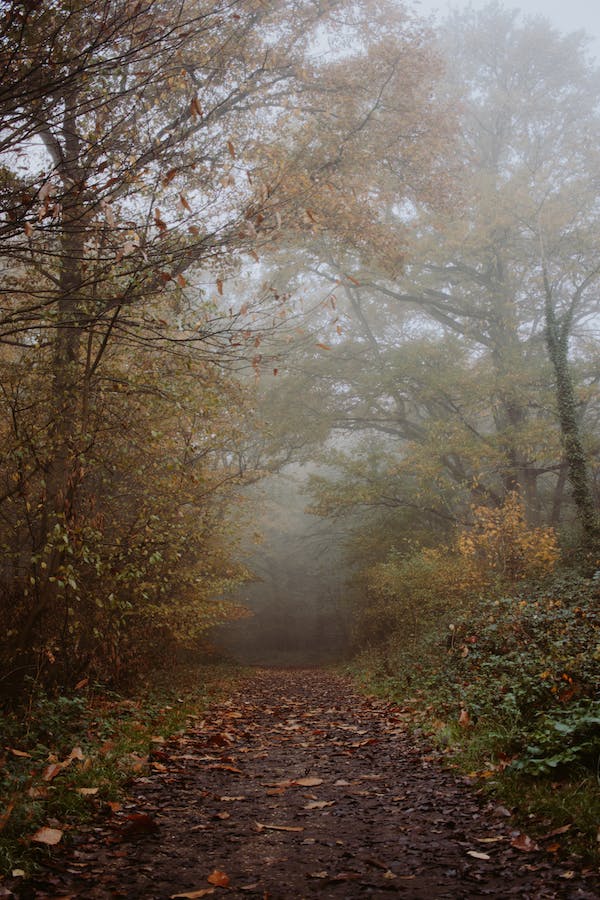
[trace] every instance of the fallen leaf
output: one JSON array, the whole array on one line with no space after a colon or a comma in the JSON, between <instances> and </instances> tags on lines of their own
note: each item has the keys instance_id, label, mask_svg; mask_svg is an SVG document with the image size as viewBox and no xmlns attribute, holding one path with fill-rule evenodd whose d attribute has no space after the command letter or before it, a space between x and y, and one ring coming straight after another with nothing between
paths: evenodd
<instances>
[{"instance_id":1,"label":"fallen leaf","mask_svg":"<svg viewBox=\"0 0 600 900\"><path fill-rule=\"evenodd\" d=\"M157 831L159 827L158 823L149 815L145 813L134 813L126 816L126 821L121 831L122 837L130 837L143 834L151 833Z\"/></svg>"},{"instance_id":2,"label":"fallen leaf","mask_svg":"<svg viewBox=\"0 0 600 900\"><path fill-rule=\"evenodd\" d=\"M490 856L486 853L481 852L477 851L469 850L466 854L476 859L485 860L489 860Z\"/></svg>"},{"instance_id":3,"label":"fallen leaf","mask_svg":"<svg viewBox=\"0 0 600 900\"><path fill-rule=\"evenodd\" d=\"M214 894L215 890L211 887L212 888L205 888L194 891L192 891L170 895L170 900L177 900L177 898L187 898L187 900L196 900L203 897Z\"/></svg>"},{"instance_id":4,"label":"fallen leaf","mask_svg":"<svg viewBox=\"0 0 600 900\"><path fill-rule=\"evenodd\" d=\"M259 832L266 830L272 830L286 832L301 832L305 829L303 827L289 826L283 826L267 824L263 823L255 822L256 828Z\"/></svg>"},{"instance_id":5,"label":"fallen leaf","mask_svg":"<svg viewBox=\"0 0 600 900\"><path fill-rule=\"evenodd\" d=\"M247 799L246 796L240 796L221 796L220 799L223 802L244 801Z\"/></svg>"},{"instance_id":6,"label":"fallen leaf","mask_svg":"<svg viewBox=\"0 0 600 900\"><path fill-rule=\"evenodd\" d=\"M468 712L466 709L461 709L458 721L458 725L465 728L471 726L472 722Z\"/></svg>"},{"instance_id":7,"label":"fallen leaf","mask_svg":"<svg viewBox=\"0 0 600 900\"><path fill-rule=\"evenodd\" d=\"M31 754L14 748L7 747L6 749L10 751L10 753L16 757L23 758L31 758Z\"/></svg>"},{"instance_id":8,"label":"fallen leaf","mask_svg":"<svg viewBox=\"0 0 600 900\"><path fill-rule=\"evenodd\" d=\"M63 835L63 831L59 829L47 827L40 827L31 837L32 841L48 845L57 845L60 841Z\"/></svg>"},{"instance_id":9,"label":"fallen leaf","mask_svg":"<svg viewBox=\"0 0 600 900\"><path fill-rule=\"evenodd\" d=\"M65 763L52 763L46 767L42 775L43 780L47 782L52 780L62 771L65 766Z\"/></svg>"},{"instance_id":10,"label":"fallen leaf","mask_svg":"<svg viewBox=\"0 0 600 900\"><path fill-rule=\"evenodd\" d=\"M303 808L307 810L320 809L330 806L334 805L334 801L309 801Z\"/></svg>"},{"instance_id":11,"label":"fallen leaf","mask_svg":"<svg viewBox=\"0 0 600 900\"><path fill-rule=\"evenodd\" d=\"M220 870L216 869L207 878L208 882L216 886L225 887L229 886L230 882L229 876L224 872Z\"/></svg>"},{"instance_id":12,"label":"fallen leaf","mask_svg":"<svg viewBox=\"0 0 600 900\"><path fill-rule=\"evenodd\" d=\"M96 795L99 791L99 787L82 787L77 789L77 792L83 796L92 796Z\"/></svg>"},{"instance_id":13,"label":"fallen leaf","mask_svg":"<svg viewBox=\"0 0 600 900\"><path fill-rule=\"evenodd\" d=\"M5 810L0 816L0 833L4 829L10 817L16 801L11 801L8 805Z\"/></svg>"},{"instance_id":14,"label":"fallen leaf","mask_svg":"<svg viewBox=\"0 0 600 900\"><path fill-rule=\"evenodd\" d=\"M521 851L526 852L531 852L539 849L539 847L530 837L523 833L519 833L510 842L512 846Z\"/></svg>"},{"instance_id":15,"label":"fallen leaf","mask_svg":"<svg viewBox=\"0 0 600 900\"><path fill-rule=\"evenodd\" d=\"M570 830L573 824L569 823L569 824L556 828L545 834L538 839L541 840L545 840L558 835L563 834Z\"/></svg>"},{"instance_id":16,"label":"fallen leaf","mask_svg":"<svg viewBox=\"0 0 600 900\"><path fill-rule=\"evenodd\" d=\"M293 780L290 784L293 785L297 785L307 787L317 786L323 784L323 779L318 778L314 777L305 777Z\"/></svg>"}]
</instances>

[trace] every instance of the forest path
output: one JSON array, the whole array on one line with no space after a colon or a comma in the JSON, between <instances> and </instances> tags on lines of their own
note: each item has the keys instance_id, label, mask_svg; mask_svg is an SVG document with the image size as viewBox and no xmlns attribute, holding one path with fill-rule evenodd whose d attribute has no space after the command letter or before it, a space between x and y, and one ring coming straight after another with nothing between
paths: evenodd
<instances>
[{"instance_id":1,"label":"forest path","mask_svg":"<svg viewBox=\"0 0 600 900\"><path fill-rule=\"evenodd\" d=\"M79 845L37 884L35 898L138 898L162 900L175 896L256 897L272 899L381 897L440 898L512 897L525 898L598 898L598 884L566 872L540 851L525 852L510 844L517 837L501 807L486 803L461 777L441 768L435 756L405 733L402 712L393 705L359 696L345 679L320 670L259 670L226 702L214 708L185 735L156 746L151 773L137 778L131 788L131 804L85 833Z\"/></svg>"}]
</instances>

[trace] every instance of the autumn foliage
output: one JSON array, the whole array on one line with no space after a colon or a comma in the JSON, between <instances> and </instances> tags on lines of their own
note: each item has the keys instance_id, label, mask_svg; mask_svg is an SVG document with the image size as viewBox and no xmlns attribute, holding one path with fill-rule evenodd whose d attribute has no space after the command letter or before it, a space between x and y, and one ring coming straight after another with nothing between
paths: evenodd
<instances>
[{"instance_id":1,"label":"autumn foliage","mask_svg":"<svg viewBox=\"0 0 600 900\"><path fill-rule=\"evenodd\" d=\"M556 533L552 527L532 527L527 523L524 503L518 493L513 491L507 495L501 507L477 506L472 507L473 524L470 528L462 530L457 537L457 550L465 565L482 584L497 579L508 582L549 574L554 568L559 558L559 547Z\"/></svg>"}]
</instances>

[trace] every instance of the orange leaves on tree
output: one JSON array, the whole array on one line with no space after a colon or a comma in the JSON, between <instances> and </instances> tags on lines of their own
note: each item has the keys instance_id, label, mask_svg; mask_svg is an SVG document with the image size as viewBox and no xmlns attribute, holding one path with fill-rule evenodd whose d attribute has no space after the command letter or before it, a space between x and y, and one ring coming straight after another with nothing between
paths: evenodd
<instances>
[{"instance_id":1,"label":"orange leaves on tree","mask_svg":"<svg viewBox=\"0 0 600 900\"><path fill-rule=\"evenodd\" d=\"M178 173L178 168L171 168L165 175L163 178L163 186L168 185Z\"/></svg>"},{"instance_id":2,"label":"orange leaves on tree","mask_svg":"<svg viewBox=\"0 0 600 900\"><path fill-rule=\"evenodd\" d=\"M156 208L154 211L154 223L159 229L162 234L167 230L167 225L161 217L160 209Z\"/></svg>"},{"instance_id":3,"label":"orange leaves on tree","mask_svg":"<svg viewBox=\"0 0 600 900\"><path fill-rule=\"evenodd\" d=\"M190 104L190 113L192 117L202 117L203 114L201 106L197 97L196 96L191 99Z\"/></svg>"}]
</instances>

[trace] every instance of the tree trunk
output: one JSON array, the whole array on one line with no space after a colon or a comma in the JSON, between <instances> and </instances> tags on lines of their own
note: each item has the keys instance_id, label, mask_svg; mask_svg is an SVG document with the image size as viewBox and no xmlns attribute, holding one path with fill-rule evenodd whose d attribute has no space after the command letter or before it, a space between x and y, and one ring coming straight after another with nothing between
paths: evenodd
<instances>
[{"instance_id":1,"label":"tree trunk","mask_svg":"<svg viewBox=\"0 0 600 900\"><path fill-rule=\"evenodd\" d=\"M547 283L545 305L546 319L545 340L554 373L558 413L561 435L572 493L583 535L584 544L589 547L595 547L599 540L599 527L592 494L585 451L583 446L577 414L576 397L568 360L568 344L569 332L565 322L561 327L557 319L549 285Z\"/></svg>"}]
</instances>

